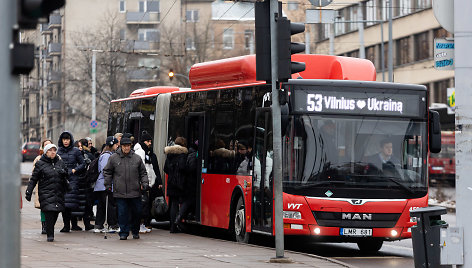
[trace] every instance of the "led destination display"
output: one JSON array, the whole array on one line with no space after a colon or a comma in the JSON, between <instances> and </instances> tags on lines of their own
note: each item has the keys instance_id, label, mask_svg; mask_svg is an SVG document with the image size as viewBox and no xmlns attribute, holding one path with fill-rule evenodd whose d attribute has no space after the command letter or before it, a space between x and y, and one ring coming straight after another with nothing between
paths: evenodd
<instances>
[{"instance_id":1,"label":"led destination display","mask_svg":"<svg viewBox=\"0 0 472 268\"><path fill-rule=\"evenodd\" d=\"M320 90L314 89L297 89L292 92L292 104L293 112L314 113L331 113L340 114L363 115L382 115L389 116L412 117L421 116L424 111L420 111L421 103L426 101L424 96L409 94L395 90L387 91L382 91L378 89L367 92L343 91L334 91Z\"/></svg>"}]
</instances>

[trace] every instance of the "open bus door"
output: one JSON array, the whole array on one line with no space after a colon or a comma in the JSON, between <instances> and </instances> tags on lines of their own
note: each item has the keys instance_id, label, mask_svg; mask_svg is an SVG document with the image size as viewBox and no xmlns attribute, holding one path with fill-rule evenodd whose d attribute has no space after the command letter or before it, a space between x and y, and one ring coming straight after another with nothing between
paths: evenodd
<instances>
[{"instance_id":1,"label":"open bus door","mask_svg":"<svg viewBox=\"0 0 472 268\"><path fill-rule=\"evenodd\" d=\"M195 221L200 222L201 200L201 195L202 177L201 175L204 162L204 158L205 146L208 144L205 137L209 136L205 134L206 125L205 122L205 112L198 112L196 113L189 113L185 120L186 137L189 149L193 148L197 150L197 154L196 169L194 174L192 174L196 185L195 202L195 208L190 210L190 213L195 215Z\"/></svg>"},{"instance_id":2,"label":"open bus door","mask_svg":"<svg viewBox=\"0 0 472 268\"><path fill-rule=\"evenodd\" d=\"M253 176L252 191L253 195L252 200L252 219L251 223L253 232L261 232L267 234L272 234L273 210L273 206L272 202L273 198L273 177L272 173L273 161L272 125L271 110L270 108L258 108L256 111L255 130L253 152Z\"/></svg>"}]
</instances>

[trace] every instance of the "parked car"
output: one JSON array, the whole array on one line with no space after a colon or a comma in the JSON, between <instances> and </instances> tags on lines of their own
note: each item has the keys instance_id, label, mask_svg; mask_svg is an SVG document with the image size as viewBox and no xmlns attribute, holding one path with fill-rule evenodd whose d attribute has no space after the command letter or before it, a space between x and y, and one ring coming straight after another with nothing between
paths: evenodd
<instances>
[{"instance_id":1,"label":"parked car","mask_svg":"<svg viewBox=\"0 0 472 268\"><path fill-rule=\"evenodd\" d=\"M22 160L23 162L29 160L31 161L35 159L40 153L40 142L26 142L22 147L22 152L21 150L22 156Z\"/></svg>"}]
</instances>

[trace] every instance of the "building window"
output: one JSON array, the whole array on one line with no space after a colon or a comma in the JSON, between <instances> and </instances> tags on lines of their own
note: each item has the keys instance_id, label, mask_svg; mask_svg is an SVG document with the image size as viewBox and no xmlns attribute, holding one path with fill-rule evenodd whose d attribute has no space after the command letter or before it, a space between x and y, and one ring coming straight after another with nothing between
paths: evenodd
<instances>
[{"instance_id":1,"label":"building window","mask_svg":"<svg viewBox=\"0 0 472 268\"><path fill-rule=\"evenodd\" d=\"M197 10L187 10L186 13L186 21L189 22L198 22L199 16L199 11Z\"/></svg>"},{"instance_id":2,"label":"building window","mask_svg":"<svg viewBox=\"0 0 472 268\"><path fill-rule=\"evenodd\" d=\"M120 33L119 31L120 36L120 40L126 40L126 30L124 29L120 29Z\"/></svg>"},{"instance_id":3,"label":"building window","mask_svg":"<svg viewBox=\"0 0 472 268\"><path fill-rule=\"evenodd\" d=\"M415 49L415 54L414 52L415 57L415 61L417 61L430 58L430 42L428 39L428 32L423 32L425 33L421 33L414 36L414 40L415 44L414 43Z\"/></svg>"},{"instance_id":4,"label":"building window","mask_svg":"<svg viewBox=\"0 0 472 268\"><path fill-rule=\"evenodd\" d=\"M412 0L400 0L396 3L398 3L398 8L394 9L394 16L404 16L410 14L412 10ZM395 8L395 5L394 6Z\"/></svg>"},{"instance_id":5,"label":"building window","mask_svg":"<svg viewBox=\"0 0 472 268\"><path fill-rule=\"evenodd\" d=\"M195 44L195 40L191 37L187 37L186 40L186 50L196 50Z\"/></svg>"},{"instance_id":6,"label":"building window","mask_svg":"<svg viewBox=\"0 0 472 268\"><path fill-rule=\"evenodd\" d=\"M447 88L448 88L450 84L449 85L450 80L448 79L444 80L442 80L440 81L434 82L434 87L433 85L434 90L434 94L435 98L432 102L437 103L447 103Z\"/></svg>"},{"instance_id":7,"label":"building window","mask_svg":"<svg viewBox=\"0 0 472 268\"><path fill-rule=\"evenodd\" d=\"M126 5L124 0L120 0L119 5L119 12L124 13L122 12L126 12Z\"/></svg>"},{"instance_id":8,"label":"building window","mask_svg":"<svg viewBox=\"0 0 472 268\"><path fill-rule=\"evenodd\" d=\"M376 47L375 45L373 46L367 47L366 50L366 59L370 60L374 65L376 65L375 56Z\"/></svg>"},{"instance_id":9,"label":"building window","mask_svg":"<svg viewBox=\"0 0 472 268\"><path fill-rule=\"evenodd\" d=\"M416 0L416 7L419 9L423 9L430 8L431 6L431 0Z\"/></svg>"},{"instance_id":10,"label":"building window","mask_svg":"<svg viewBox=\"0 0 472 268\"><path fill-rule=\"evenodd\" d=\"M410 62L409 57L410 47L409 43L410 39L410 37L405 37L407 38L403 38L396 41L396 55L397 57L396 61L397 65L399 65L406 64Z\"/></svg>"},{"instance_id":11,"label":"building window","mask_svg":"<svg viewBox=\"0 0 472 268\"><path fill-rule=\"evenodd\" d=\"M150 68L154 69L159 68L160 64L160 60L156 58L139 58L138 61L138 67L149 68Z\"/></svg>"},{"instance_id":12,"label":"building window","mask_svg":"<svg viewBox=\"0 0 472 268\"><path fill-rule=\"evenodd\" d=\"M298 10L299 6L299 3L294 1L289 1L287 5L287 9L290 11Z\"/></svg>"},{"instance_id":13,"label":"building window","mask_svg":"<svg viewBox=\"0 0 472 268\"><path fill-rule=\"evenodd\" d=\"M159 1L157 0L154 0L150 1L139 1L139 12L155 12L155 13L159 12Z\"/></svg>"},{"instance_id":14,"label":"building window","mask_svg":"<svg viewBox=\"0 0 472 268\"><path fill-rule=\"evenodd\" d=\"M223 49L233 49L234 47L234 34L233 29L230 29L228 28L224 30L223 35Z\"/></svg>"},{"instance_id":15,"label":"building window","mask_svg":"<svg viewBox=\"0 0 472 268\"><path fill-rule=\"evenodd\" d=\"M359 50L356 50L346 53L346 56L349 57L358 58L359 56Z\"/></svg>"},{"instance_id":16,"label":"building window","mask_svg":"<svg viewBox=\"0 0 472 268\"><path fill-rule=\"evenodd\" d=\"M341 35L345 33L346 32L346 28L345 27L346 23L343 22L346 20L345 17L344 12L345 14L346 9L343 9L338 12L339 16L334 20L336 20L335 27L335 35Z\"/></svg>"},{"instance_id":17,"label":"building window","mask_svg":"<svg viewBox=\"0 0 472 268\"><path fill-rule=\"evenodd\" d=\"M245 41L245 49L252 49L254 46L254 34L253 30L245 30L245 35L244 33Z\"/></svg>"},{"instance_id":18,"label":"building window","mask_svg":"<svg viewBox=\"0 0 472 268\"><path fill-rule=\"evenodd\" d=\"M377 19L377 7L375 3L375 0L369 0L365 2L366 10L366 20L369 21L376 21ZM375 22L367 22L366 25L369 26L375 24Z\"/></svg>"},{"instance_id":19,"label":"building window","mask_svg":"<svg viewBox=\"0 0 472 268\"><path fill-rule=\"evenodd\" d=\"M139 41L146 41L159 42L160 40L160 34L158 30L156 29L139 29L138 32L138 37Z\"/></svg>"}]
</instances>

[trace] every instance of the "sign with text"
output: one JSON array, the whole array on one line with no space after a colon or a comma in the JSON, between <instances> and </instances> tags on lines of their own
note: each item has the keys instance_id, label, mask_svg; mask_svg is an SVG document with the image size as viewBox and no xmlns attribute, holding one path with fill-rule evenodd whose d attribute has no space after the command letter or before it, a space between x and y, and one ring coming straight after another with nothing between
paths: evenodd
<instances>
[{"instance_id":1,"label":"sign with text","mask_svg":"<svg viewBox=\"0 0 472 268\"><path fill-rule=\"evenodd\" d=\"M327 90L320 89L318 90L297 90L292 92L293 96L293 112L316 113L346 114L353 115L378 115L389 116L412 117L417 117L422 116L420 107L424 106L425 98L418 95L408 94L397 92L398 93L386 92L370 92Z\"/></svg>"},{"instance_id":2,"label":"sign with text","mask_svg":"<svg viewBox=\"0 0 472 268\"><path fill-rule=\"evenodd\" d=\"M435 69L440 70L454 70L454 40L447 38L434 38L434 65Z\"/></svg>"}]
</instances>

